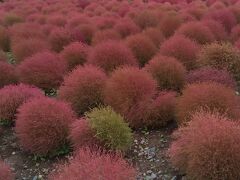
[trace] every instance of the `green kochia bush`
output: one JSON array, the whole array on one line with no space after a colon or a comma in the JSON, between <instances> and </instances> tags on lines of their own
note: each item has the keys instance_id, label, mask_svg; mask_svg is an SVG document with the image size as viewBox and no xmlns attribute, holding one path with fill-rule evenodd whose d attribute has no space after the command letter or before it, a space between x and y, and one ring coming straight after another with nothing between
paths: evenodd
<instances>
[{"instance_id":1,"label":"green kochia bush","mask_svg":"<svg viewBox=\"0 0 240 180\"><path fill-rule=\"evenodd\" d=\"M87 117L90 123L90 125L96 133L96 137L102 141L103 141L106 147L110 149L123 151L127 149L131 144L133 139L131 129L129 128L127 123L125 123L123 117L112 110L112 108L108 107L102 107L100 108L95 108L91 111L87 113L86 114L86 118Z\"/></svg>"}]
</instances>

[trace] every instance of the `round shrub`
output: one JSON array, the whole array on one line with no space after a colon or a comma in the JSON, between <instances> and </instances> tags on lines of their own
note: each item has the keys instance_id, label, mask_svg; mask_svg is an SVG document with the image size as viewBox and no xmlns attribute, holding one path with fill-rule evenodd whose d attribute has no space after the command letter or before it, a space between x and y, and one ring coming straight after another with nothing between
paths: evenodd
<instances>
[{"instance_id":1,"label":"round shrub","mask_svg":"<svg viewBox=\"0 0 240 180\"><path fill-rule=\"evenodd\" d=\"M92 66L80 66L77 68L66 77L62 86L60 87L58 95L59 95L59 98L68 102L71 103L74 109L78 114L82 114L90 109L95 107L103 102L103 91L105 83L105 82L107 78L104 72L100 69L96 67Z\"/></svg>"},{"instance_id":2,"label":"round shrub","mask_svg":"<svg viewBox=\"0 0 240 180\"><path fill-rule=\"evenodd\" d=\"M127 46L131 49L133 53L138 60L140 65L142 66L146 63L156 54L158 50L154 43L146 36L142 34L135 34L137 35L132 35L128 37L127 36L126 42Z\"/></svg>"},{"instance_id":3,"label":"round shrub","mask_svg":"<svg viewBox=\"0 0 240 180\"><path fill-rule=\"evenodd\" d=\"M178 99L177 108L177 119L179 124L186 124L191 118L191 114L197 111L202 109L206 109L212 112L212 111L216 111L227 116L232 119L238 119L240 116L239 105L239 99L234 90L225 86L224 85L213 82L202 82L204 83L192 84L187 86L183 91L183 95Z\"/></svg>"},{"instance_id":4,"label":"round shrub","mask_svg":"<svg viewBox=\"0 0 240 180\"><path fill-rule=\"evenodd\" d=\"M145 35L150 39L151 39L156 46L157 47L159 47L162 43L163 41L164 43L165 38L163 34L159 28L147 28L147 30L146 28L144 32L143 30L143 34Z\"/></svg>"},{"instance_id":5,"label":"round shrub","mask_svg":"<svg viewBox=\"0 0 240 180\"><path fill-rule=\"evenodd\" d=\"M123 38L127 37L127 36L135 34L141 31L140 30L140 29L132 20L128 19L122 19L124 20L119 20L114 27L114 28L122 37Z\"/></svg>"},{"instance_id":6,"label":"round shrub","mask_svg":"<svg viewBox=\"0 0 240 180\"><path fill-rule=\"evenodd\" d=\"M71 180L80 179L84 179L87 177L92 180L97 180L101 179L108 180L135 180L136 178L136 170L123 159L122 158L122 157L110 154L103 154L100 150L92 151L89 149L80 149L76 155L73 160L71 160L69 164L60 166L59 168L60 172L56 173L50 175L49 179L52 180L64 180L66 179Z\"/></svg>"},{"instance_id":7,"label":"round shrub","mask_svg":"<svg viewBox=\"0 0 240 180\"><path fill-rule=\"evenodd\" d=\"M96 148L99 146L101 146L101 142L95 137L95 133L93 129L91 127L89 121L84 118L82 118L80 119L75 121L71 126L70 133L69 137L73 146L75 151L81 148L85 147Z\"/></svg>"},{"instance_id":8,"label":"round shrub","mask_svg":"<svg viewBox=\"0 0 240 180\"><path fill-rule=\"evenodd\" d=\"M209 82L216 82L224 85L231 88L236 89L237 85L236 82L228 71L224 70L219 70L214 68L208 67L203 67L189 72L186 77L186 82L190 84L194 83Z\"/></svg>"},{"instance_id":9,"label":"round shrub","mask_svg":"<svg viewBox=\"0 0 240 180\"><path fill-rule=\"evenodd\" d=\"M149 62L145 67L145 68L156 80L158 84L159 89L164 90L174 90L178 91L182 89L185 83L185 76L186 70L184 66L178 61L175 58L159 55L150 60Z\"/></svg>"},{"instance_id":10,"label":"round shrub","mask_svg":"<svg viewBox=\"0 0 240 180\"><path fill-rule=\"evenodd\" d=\"M92 24L82 24L77 27L77 28L84 38L84 40L85 40L87 44L91 44L92 40L93 37L96 31L96 27Z\"/></svg>"},{"instance_id":11,"label":"round shrub","mask_svg":"<svg viewBox=\"0 0 240 180\"><path fill-rule=\"evenodd\" d=\"M0 180L13 180L15 179L15 175L12 173L11 168L2 161L0 161Z\"/></svg>"},{"instance_id":12,"label":"round shrub","mask_svg":"<svg viewBox=\"0 0 240 180\"><path fill-rule=\"evenodd\" d=\"M169 151L171 162L184 173L186 172L187 178L194 179L210 179L214 180L225 179L234 180L240 177L239 167L240 165L240 157L239 152L240 144L235 142L239 142L240 140L239 124L232 122L228 119L217 114L210 114L205 112L201 112L194 115L188 127L183 127L175 132L175 140L172 144Z\"/></svg>"},{"instance_id":13,"label":"round shrub","mask_svg":"<svg viewBox=\"0 0 240 180\"><path fill-rule=\"evenodd\" d=\"M104 43L103 42L112 40L113 41L117 41L121 39L121 38L120 34L116 31L112 29L104 29L106 30L102 30L95 33L92 40L92 45L96 45L100 43Z\"/></svg>"},{"instance_id":14,"label":"round shrub","mask_svg":"<svg viewBox=\"0 0 240 180\"><path fill-rule=\"evenodd\" d=\"M0 60L0 88L4 87L6 85L13 84L17 82L17 77L15 71L15 67L13 65L9 64L6 62L1 62Z\"/></svg>"},{"instance_id":15,"label":"round shrub","mask_svg":"<svg viewBox=\"0 0 240 180\"><path fill-rule=\"evenodd\" d=\"M56 54L49 52L41 52L43 53L38 53L33 56L28 58L19 65L17 69L20 81L29 84L34 85L40 88L47 90L58 87L62 81L63 79L64 74L66 70L66 63L60 60Z\"/></svg>"},{"instance_id":16,"label":"round shrub","mask_svg":"<svg viewBox=\"0 0 240 180\"><path fill-rule=\"evenodd\" d=\"M84 44L80 42L73 42L67 46L66 45L60 55L63 60L65 60L68 65L68 69L70 70L74 69L77 65L83 65L87 60L87 56L89 51L89 47Z\"/></svg>"},{"instance_id":17,"label":"round shrub","mask_svg":"<svg viewBox=\"0 0 240 180\"><path fill-rule=\"evenodd\" d=\"M18 84L20 85L10 85L3 87L5 88L0 89L0 120L10 122L14 120L18 107L27 101L32 98L39 97L43 96L43 93L38 89L37 88L22 84Z\"/></svg>"},{"instance_id":18,"label":"round shrub","mask_svg":"<svg viewBox=\"0 0 240 180\"><path fill-rule=\"evenodd\" d=\"M38 53L45 51L49 49L49 46L45 40L34 38L35 39L32 38L28 39L23 39L19 41L16 41L12 42L12 51L14 58L17 63L19 63L23 61L28 57L30 57L35 54Z\"/></svg>"},{"instance_id":19,"label":"round shrub","mask_svg":"<svg viewBox=\"0 0 240 180\"><path fill-rule=\"evenodd\" d=\"M159 21L157 14L150 10L144 10L139 12L138 12L133 19L136 24L141 28L144 29L148 27L153 27L157 26L157 25Z\"/></svg>"},{"instance_id":20,"label":"round shrub","mask_svg":"<svg viewBox=\"0 0 240 180\"><path fill-rule=\"evenodd\" d=\"M117 69L117 70L113 72L111 77L108 80L104 91L104 95L106 104L110 105L115 111L121 114L125 117L129 112L130 109L135 105L140 103L140 102L148 100L154 96L156 92L157 85L156 81L154 81L150 74L144 71L134 67L125 67L123 68ZM139 122L130 122L130 125L133 126Z\"/></svg>"},{"instance_id":21,"label":"round shrub","mask_svg":"<svg viewBox=\"0 0 240 180\"><path fill-rule=\"evenodd\" d=\"M0 27L0 49L4 51L9 51L10 47L10 38L9 33L7 29L1 26Z\"/></svg>"},{"instance_id":22,"label":"round shrub","mask_svg":"<svg viewBox=\"0 0 240 180\"><path fill-rule=\"evenodd\" d=\"M105 147L109 149L114 150L124 151L128 149L131 145L133 139L131 130L128 126L128 125L120 114L116 114L111 107L101 107L99 108L95 108L89 112L85 114L88 120L91 127L95 132L96 136L96 138L103 142Z\"/></svg>"},{"instance_id":23,"label":"round shrub","mask_svg":"<svg viewBox=\"0 0 240 180\"><path fill-rule=\"evenodd\" d=\"M23 149L30 152L34 154L45 155L55 152L67 143L67 139L69 132L69 128L71 124L76 118L74 113L69 105L65 103L52 99L45 97L40 98L36 98L22 105L18 110L16 122L16 126L15 130L20 144Z\"/></svg>"},{"instance_id":24,"label":"round shrub","mask_svg":"<svg viewBox=\"0 0 240 180\"><path fill-rule=\"evenodd\" d=\"M206 44L214 41L215 39L214 35L213 34L208 27L203 24L204 23L198 22L190 22L183 24L176 32L177 34L181 34L195 41L200 44Z\"/></svg>"},{"instance_id":25,"label":"round shrub","mask_svg":"<svg viewBox=\"0 0 240 180\"><path fill-rule=\"evenodd\" d=\"M132 53L131 50L126 47L124 43L113 41L108 41L99 44L93 48L89 55L88 59L88 63L91 64L95 65L104 69L107 73L111 72L115 69L120 66L127 65L131 65L136 66L137 64L137 62Z\"/></svg>"},{"instance_id":26,"label":"round shrub","mask_svg":"<svg viewBox=\"0 0 240 180\"><path fill-rule=\"evenodd\" d=\"M238 50L234 48L231 44L227 43L220 43L222 44L217 43L213 43L208 45L207 45L203 48L199 54L198 60L200 65L207 66L211 66L218 69L226 69L230 72L238 79L240 78L240 54Z\"/></svg>"},{"instance_id":27,"label":"round shrub","mask_svg":"<svg viewBox=\"0 0 240 180\"><path fill-rule=\"evenodd\" d=\"M174 36L170 38L164 42L163 43L160 48L160 53L163 55L174 57L178 60L179 60L185 65L188 70L191 69L192 69L196 66L196 62L197 56L199 49L198 45L193 41L187 38L182 35L174 35Z\"/></svg>"}]
</instances>

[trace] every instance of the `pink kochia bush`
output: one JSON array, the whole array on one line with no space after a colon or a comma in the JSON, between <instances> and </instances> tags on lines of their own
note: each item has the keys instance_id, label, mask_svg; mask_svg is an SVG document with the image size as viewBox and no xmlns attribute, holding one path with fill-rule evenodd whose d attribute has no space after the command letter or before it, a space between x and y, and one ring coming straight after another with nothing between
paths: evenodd
<instances>
[{"instance_id":1,"label":"pink kochia bush","mask_svg":"<svg viewBox=\"0 0 240 180\"><path fill-rule=\"evenodd\" d=\"M45 155L52 153L60 148L67 143L67 138L69 134L69 129L71 124L76 118L74 113L69 105L63 102L52 99L45 97L40 98L36 98L22 105L18 110L16 122L16 126L15 130L20 144L23 149L30 152L34 154Z\"/></svg>"},{"instance_id":2,"label":"pink kochia bush","mask_svg":"<svg viewBox=\"0 0 240 180\"><path fill-rule=\"evenodd\" d=\"M187 86L183 91L183 95L178 99L177 108L177 118L178 122L180 125L185 124L191 119L191 115L197 111L202 110L200 109L211 111L211 112L215 111L228 117L234 120L239 119L240 117L240 113L239 109L240 105L239 101L239 97L236 95L234 90L225 86L224 85L213 82L204 82L202 83L192 84Z\"/></svg>"},{"instance_id":3,"label":"pink kochia bush","mask_svg":"<svg viewBox=\"0 0 240 180\"><path fill-rule=\"evenodd\" d=\"M156 56L151 60L149 62L145 67L145 69L155 78L158 83L158 85L159 89L166 90L181 90L183 87L185 83L185 76L186 70L184 66L178 61L175 59L176 58L159 55L157 56Z\"/></svg>"},{"instance_id":4,"label":"pink kochia bush","mask_svg":"<svg viewBox=\"0 0 240 180\"><path fill-rule=\"evenodd\" d=\"M73 123L72 123L69 137L75 150L77 150L84 147L96 148L102 144L95 136L96 135L95 131L91 128L89 121L84 118L80 118L82 119L77 120Z\"/></svg>"},{"instance_id":5,"label":"pink kochia bush","mask_svg":"<svg viewBox=\"0 0 240 180\"><path fill-rule=\"evenodd\" d=\"M202 67L202 68L191 71L187 74L186 78L186 82L192 84L192 83L209 82L216 82L224 85L231 88L236 89L237 85L236 82L229 72L225 70L219 70L214 68L208 67Z\"/></svg>"},{"instance_id":6,"label":"pink kochia bush","mask_svg":"<svg viewBox=\"0 0 240 180\"><path fill-rule=\"evenodd\" d=\"M17 78L15 70L15 67L13 65L9 64L6 62L0 61L0 88L4 87L6 85L13 84L17 82Z\"/></svg>"},{"instance_id":7,"label":"pink kochia bush","mask_svg":"<svg viewBox=\"0 0 240 180\"><path fill-rule=\"evenodd\" d=\"M196 62L198 51L199 53L199 48L197 44L193 41L187 38L182 35L174 35L163 43L160 48L160 53L163 55L174 57L180 61L185 65L188 70L191 69L192 69L196 66Z\"/></svg>"},{"instance_id":8,"label":"pink kochia bush","mask_svg":"<svg viewBox=\"0 0 240 180\"><path fill-rule=\"evenodd\" d=\"M140 65L143 66L156 54L158 49L151 39L146 36L147 35L141 34L135 34L137 35L132 35L128 37L127 36L126 42L127 46L131 49L136 58L137 58Z\"/></svg>"},{"instance_id":9,"label":"pink kochia bush","mask_svg":"<svg viewBox=\"0 0 240 180\"><path fill-rule=\"evenodd\" d=\"M67 180L83 179L87 178L93 180L97 180L101 179L108 180L136 180L136 170L130 165L119 155L107 154L103 153L99 150L92 151L86 148L84 149L80 149L76 154L74 158L69 163L64 165L60 165L58 173L54 173L50 175L49 180L62 180L69 179Z\"/></svg>"},{"instance_id":10,"label":"pink kochia bush","mask_svg":"<svg viewBox=\"0 0 240 180\"><path fill-rule=\"evenodd\" d=\"M13 180L15 179L14 175L15 176L12 172L10 167L2 161L0 161L0 180Z\"/></svg>"},{"instance_id":11,"label":"pink kochia bush","mask_svg":"<svg viewBox=\"0 0 240 180\"><path fill-rule=\"evenodd\" d=\"M90 64L95 65L104 69L106 73L112 72L112 71L120 66L128 65L137 66L137 60L135 59L133 54L130 49L123 44L124 43L113 41L108 41L99 44L93 48L89 55L88 60L87 62Z\"/></svg>"},{"instance_id":12,"label":"pink kochia bush","mask_svg":"<svg viewBox=\"0 0 240 180\"><path fill-rule=\"evenodd\" d=\"M95 107L103 102L103 91L105 84L105 82L107 78L105 74L100 68L89 65L84 67L80 66L78 67L66 77L62 86L60 87L59 92L59 98L68 102L71 103L74 109L78 114L82 114L92 108Z\"/></svg>"},{"instance_id":13,"label":"pink kochia bush","mask_svg":"<svg viewBox=\"0 0 240 180\"><path fill-rule=\"evenodd\" d=\"M175 139L172 144L169 151L170 158L174 166L180 169L182 172L187 174L187 178L192 179L207 179L218 180L223 179L234 180L240 178L239 166L240 168L240 156L239 152L240 144L239 145L240 137L239 124L235 122L231 122L228 118L222 116L217 113L213 114L204 112L199 112L192 117L192 121L189 123L187 127L183 127L176 131L174 135Z\"/></svg>"},{"instance_id":14,"label":"pink kochia bush","mask_svg":"<svg viewBox=\"0 0 240 180\"><path fill-rule=\"evenodd\" d=\"M19 65L17 69L20 81L24 83L31 84L43 89L48 90L52 88L55 88L59 86L63 79L64 73L65 73L67 68L66 63L62 60L55 54L51 52L41 52L43 53L38 53L33 56L28 58Z\"/></svg>"},{"instance_id":15,"label":"pink kochia bush","mask_svg":"<svg viewBox=\"0 0 240 180\"><path fill-rule=\"evenodd\" d=\"M32 98L41 97L43 96L43 93L37 88L29 86L29 85L20 84L18 85L13 85L5 86L4 88L0 89L0 120L10 121L10 122L14 120L18 107L27 101Z\"/></svg>"},{"instance_id":16,"label":"pink kochia bush","mask_svg":"<svg viewBox=\"0 0 240 180\"><path fill-rule=\"evenodd\" d=\"M71 70L77 66L78 65L82 65L86 62L88 53L89 51L89 47L86 45L80 42L74 42L70 44L69 45L64 47L63 51L61 51L61 55L60 55L63 60L65 60L68 66L68 69Z\"/></svg>"}]
</instances>

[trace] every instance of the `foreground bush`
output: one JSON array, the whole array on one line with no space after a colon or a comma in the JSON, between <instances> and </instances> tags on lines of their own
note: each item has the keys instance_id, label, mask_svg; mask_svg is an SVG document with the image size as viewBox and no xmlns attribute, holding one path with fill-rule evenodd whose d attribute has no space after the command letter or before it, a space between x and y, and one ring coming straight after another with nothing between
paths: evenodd
<instances>
[{"instance_id":1,"label":"foreground bush","mask_svg":"<svg viewBox=\"0 0 240 180\"><path fill-rule=\"evenodd\" d=\"M43 93L38 89L34 87L32 87L28 85L21 84L19 85L13 85L5 86L4 88L0 89L0 120L2 121L13 122L11 121L15 120L15 116L17 112L18 107L32 98L41 97L43 96Z\"/></svg>"},{"instance_id":2,"label":"foreground bush","mask_svg":"<svg viewBox=\"0 0 240 180\"><path fill-rule=\"evenodd\" d=\"M183 95L179 98L177 108L177 113L178 123L180 124L184 124L189 121L191 116L194 112L202 109L206 109L212 112L213 111L219 112L219 113L227 116L232 119L238 119L240 114L239 107L239 100L238 96L235 95L235 91L230 88L224 86L224 85L212 82L203 82L205 83L194 84L188 85L183 91Z\"/></svg>"},{"instance_id":3,"label":"foreground bush","mask_svg":"<svg viewBox=\"0 0 240 180\"><path fill-rule=\"evenodd\" d=\"M211 66L218 69L226 69L230 72L238 79L240 78L240 54L238 50L234 48L231 44L223 43L222 44L216 43L211 43L213 44L206 45L199 54L199 63L202 65L206 65Z\"/></svg>"},{"instance_id":4,"label":"foreground bush","mask_svg":"<svg viewBox=\"0 0 240 180\"><path fill-rule=\"evenodd\" d=\"M13 180L15 179L14 175L11 170L9 166L4 163L5 162L0 161L0 180Z\"/></svg>"},{"instance_id":5,"label":"foreground bush","mask_svg":"<svg viewBox=\"0 0 240 180\"><path fill-rule=\"evenodd\" d=\"M43 97L34 99L22 105L18 110L16 122L16 136L18 137L21 147L25 150L30 152L34 154L43 155L54 153L67 143L67 139L69 132L69 128L71 124L76 118L74 113L69 105L59 101L49 98Z\"/></svg>"},{"instance_id":6,"label":"foreground bush","mask_svg":"<svg viewBox=\"0 0 240 180\"><path fill-rule=\"evenodd\" d=\"M84 147L97 148L101 146L102 146L102 144L100 140L96 138L96 133L91 127L89 121L84 118L82 118L80 119L75 121L71 126L70 133L69 137L71 141L71 143L75 151L76 151L79 149Z\"/></svg>"},{"instance_id":7,"label":"foreground bush","mask_svg":"<svg viewBox=\"0 0 240 180\"><path fill-rule=\"evenodd\" d=\"M20 81L24 83L34 85L45 90L49 90L49 89L58 87L62 81L65 72L67 67L65 62L60 60L56 54L49 52L41 52L43 53L38 53L33 56L28 58L18 66L18 69L17 69Z\"/></svg>"},{"instance_id":8,"label":"foreground bush","mask_svg":"<svg viewBox=\"0 0 240 180\"><path fill-rule=\"evenodd\" d=\"M66 61L66 62L68 65L68 69L71 70L77 66L78 65L83 65L87 60L87 56L89 51L89 47L83 44L83 43L78 42L74 42L70 44L69 45L64 47L63 51L61 51L61 58Z\"/></svg>"},{"instance_id":9,"label":"foreground bush","mask_svg":"<svg viewBox=\"0 0 240 180\"><path fill-rule=\"evenodd\" d=\"M157 84L153 79L150 74L144 71L134 67L126 67L115 70L109 80L107 81L106 86L104 92L104 96L106 104L110 105L117 112L125 116L133 106L143 101L151 99L155 94L156 92ZM133 124L130 123L131 127Z\"/></svg>"},{"instance_id":10,"label":"foreground bush","mask_svg":"<svg viewBox=\"0 0 240 180\"><path fill-rule=\"evenodd\" d=\"M108 180L135 180L136 178L136 170L120 157L115 155L107 154L102 154L99 150L95 151L91 151L88 149L80 149L79 151L74 158L69 164L60 166L59 168L60 172L50 175L49 179L52 180L64 180L66 179L71 180L80 179L84 179L87 177L92 180L97 180L101 179Z\"/></svg>"},{"instance_id":11,"label":"foreground bush","mask_svg":"<svg viewBox=\"0 0 240 180\"><path fill-rule=\"evenodd\" d=\"M141 34L138 34L134 35L127 37L126 42L127 46L131 49L133 53L138 60L140 65L143 66L156 54L158 49L157 48L153 42L145 35Z\"/></svg>"},{"instance_id":12,"label":"foreground bush","mask_svg":"<svg viewBox=\"0 0 240 180\"><path fill-rule=\"evenodd\" d=\"M95 107L103 102L103 91L105 84L105 82L107 78L104 72L100 69L96 67L92 66L88 65L90 66L83 66L85 67L80 66L77 68L66 77L62 86L60 87L59 92L59 98L68 102L71 103L74 109L78 114L82 114L90 109Z\"/></svg>"},{"instance_id":13,"label":"foreground bush","mask_svg":"<svg viewBox=\"0 0 240 180\"><path fill-rule=\"evenodd\" d=\"M194 115L192 120L187 127L180 128L175 134L176 139L171 146L169 151L172 163L184 173L186 173L188 178L193 179L210 179L214 180L225 179L234 180L239 178L240 176L239 168L240 164L240 157L239 153L240 143L235 143L240 141L239 125L235 123L230 121L226 118L222 117L218 114L211 114L202 112Z\"/></svg>"},{"instance_id":14,"label":"foreground bush","mask_svg":"<svg viewBox=\"0 0 240 180\"><path fill-rule=\"evenodd\" d=\"M182 89L185 83L185 74L186 70L184 66L178 61L174 58L165 56L158 55L151 60L150 61L145 67L146 70L151 73L154 78L157 81L159 89L172 90L176 90L178 91Z\"/></svg>"},{"instance_id":15,"label":"foreground bush","mask_svg":"<svg viewBox=\"0 0 240 180\"><path fill-rule=\"evenodd\" d=\"M0 60L0 88L4 87L6 85L13 84L17 82L17 78L15 70L15 67L13 65L9 64L6 62L1 62Z\"/></svg>"},{"instance_id":16,"label":"foreground bush","mask_svg":"<svg viewBox=\"0 0 240 180\"><path fill-rule=\"evenodd\" d=\"M198 45L193 41L187 38L182 35L174 35L163 43L160 48L160 53L163 55L174 57L179 60L185 65L188 70L191 69L192 69L196 66L196 62L197 56L199 49Z\"/></svg>"},{"instance_id":17,"label":"foreground bush","mask_svg":"<svg viewBox=\"0 0 240 180\"><path fill-rule=\"evenodd\" d=\"M236 89L237 85L236 82L228 71L224 70L219 70L214 68L208 67L203 67L189 72L186 77L186 82L191 84L193 83L210 82L216 82L224 85L231 88Z\"/></svg>"},{"instance_id":18,"label":"foreground bush","mask_svg":"<svg viewBox=\"0 0 240 180\"><path fill-rule=\"evenodd\" d=\"M102 68L107 72L111 72L120 66L127 65L131 65L136 66L137 64L137 62L132 53L130 49L128 49L125 45L120 42L112 41L109 41L101 43L94 47L90 53L88 60L88 63L91 64L95 65Z\"/></svg>"},{"instance_id":19,"label":"foreground bush","mask_svg":"<svg viewBox=\"0 0 240 180\"><path fill-rule=\"evenodd\" d=\"M133 139L131 129L129 128L127 123L126 123L121 115L114 112L112 108L108 107L105 107L101 108L95 108L86 114L86 116L89 121L91 127L95 132L97 139L104 143L104 146L109 149L114 150L124 151L128 149L131 145Z\"/></svg>"}]
</instances>

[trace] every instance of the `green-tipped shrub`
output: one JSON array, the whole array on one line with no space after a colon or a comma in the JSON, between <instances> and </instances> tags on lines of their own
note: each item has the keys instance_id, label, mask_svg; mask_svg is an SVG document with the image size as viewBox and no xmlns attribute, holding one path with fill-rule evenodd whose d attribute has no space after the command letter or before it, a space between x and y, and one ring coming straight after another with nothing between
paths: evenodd
<instances>
[{"instance_id":1,"label":"green-tipped shrub","mask_svg":"<svg viewBox=\"0 0 240 180\"><path fill-rule=\"evenodd\" d=\"M132 142L132 133L130 128L129 128L127 123L126 123L121 115L114 112L112 108L108 106L109 107L105 107L95 108L91 111L85 114L90 123L91 128L96 132L96 137L104 143L107 148L114 150L118 150L123 151L128 149Z\"/></svg>"}]
</instances>

